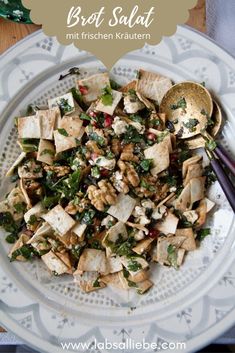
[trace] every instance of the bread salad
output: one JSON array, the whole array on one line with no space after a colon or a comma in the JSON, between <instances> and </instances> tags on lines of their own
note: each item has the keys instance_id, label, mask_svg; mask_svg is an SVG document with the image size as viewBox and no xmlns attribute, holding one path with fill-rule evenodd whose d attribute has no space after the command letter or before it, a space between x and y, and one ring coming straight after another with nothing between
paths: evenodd
<instances>
[{"instance_id":1,"label":"bread salad","mask_svg":"<svg viewBox=\"0 0 235 353\"><path fill-rule=\"evenodd\" d=\"M203 227L208 213L215 204L205 196L206 190L215 177L209 167L203 167L203 158L189 150L174 130L174 124L168 121L164 113L159 114L159 105L163 97L172 85L171 80L158 74L140 70L136 79L122 87L110 79L108 73L99 73L90 77L77 80L76 86L63 95L48 100L48 107L30 106L24 117L17 118L18 142L21 152L7 174L14 184L13 188L0 204L0 225L6 230L6 242L13 244L9 254L10 261L24 261L40 258L53 276L72 275L83 291L88 292L111 286L127 290L132 288L142 295L153 286L150 276L150 265L153 272L156 265L171 266L177 269L181 266L187 253L196 249L204 237L210 233L210 229ZM171 109L186 109L177 104Z\"/></svg>"}]
</instances>

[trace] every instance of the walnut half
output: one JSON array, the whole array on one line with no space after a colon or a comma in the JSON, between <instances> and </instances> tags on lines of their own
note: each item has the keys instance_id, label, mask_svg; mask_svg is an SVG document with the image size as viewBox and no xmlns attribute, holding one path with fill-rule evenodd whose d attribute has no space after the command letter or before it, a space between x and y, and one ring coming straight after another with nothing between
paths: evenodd
<instances>
[{"instance_id":1,"label":"walnut half","mask_svg":"<svg viewBox=\"0 0 235 353\"><path fill-rule=\"evenodd\" d=\"M109 182L105 180L101 180L98 184L98 187L97 187L93 185L89 186L88 190L88 198L90 199L91 203L96 209L100 211L104 211L106 205L113 205L116 203L117 197L115 190Z\"/></svg>"}]
</instances>

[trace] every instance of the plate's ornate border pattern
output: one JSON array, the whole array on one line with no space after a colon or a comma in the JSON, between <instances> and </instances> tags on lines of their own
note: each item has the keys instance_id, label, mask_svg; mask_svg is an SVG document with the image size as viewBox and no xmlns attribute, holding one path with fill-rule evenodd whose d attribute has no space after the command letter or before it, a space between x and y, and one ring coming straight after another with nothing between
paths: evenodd
<instances>
[{"instance_id":1,"label":"plate's ornate border pattern","mask_svg":"<svg viewBox=\"0 0 235 353\"><path fill-rule=\"evenodd\" d=\"M112 342L125 342L128 338L138 341L144 339L149 342L187 341L187 351L195 350L221 334L234 323L235 305L234 301L235 289L235 261L230 254L230 259L226 261L226 274L221 269L222 276L216 285L213 280L205 293L189 300L180 306L179 311L156 321L141 322L131 325L127 323L119 326L100 326L98 323L92 327L78 320L38 303L13 282L0 267L0 319L5 326L32 346L42 352L60 352L60 342L89 342L88 353L94 352L94 340L101 342L107 338ZM164 47L166 67L169 62L176 64L175 76L180 75L183 69L186 78L207 81L208 87L213 89L216 94L220 95L222 103L226 106L226 113L230 116L235 113L235 102L230 96L235 93L235 82L234 59L208 40L185 28L179 28L177 34L173 37L164 39L160 46ZM41 31L34 34L9 51L0 58L0 111L4 110L6 106L22 88L38 75L56 64L60 64L74 57L84 57L89 55L73 47L62 47L52 38L45 37ZM156 47L147 46L128 55L128 59L135 58L141 53L149 64L156 63ZM121 66L122 60L112 69L115 75L121 75ZM227 148L234 152L235 145L232 146L223 141ZM16 295L20 299L16 305L15 299ZM77 337L72 333L77 332ZM230 124L235 125L231 120Z\"/></svg>"}]
</instances>

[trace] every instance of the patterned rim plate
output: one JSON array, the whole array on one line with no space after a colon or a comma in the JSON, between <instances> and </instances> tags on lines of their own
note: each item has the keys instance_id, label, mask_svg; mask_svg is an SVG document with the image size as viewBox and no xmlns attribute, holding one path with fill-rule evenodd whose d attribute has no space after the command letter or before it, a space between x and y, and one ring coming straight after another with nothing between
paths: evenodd
<instances>
[{"instance_id":1,"label":"patterned rim plate","mask_svg":"<svg viewBox=\"0 0 235 353\"><path fill-rule=\"evenodd\" d=\"M83 342L88 345L87 352L95 352L94 342L103 342L106 338L109 342L118 343L130 340L134 342L154 342L160 346L163 342L186 342L185 352L195 350L213 340L234 324L235 305L234 300L235 291L234 224L234 216L217 182L209 192L209 197L215 201L217 205L207 224L212 230L212 234L205 239L199 249L188 255L184 265L180 271L154 266L153 275L155 286L147 295L139 296L131 292L125 293L107 289L88 294L81 293L70 277L52 279L40 262L35 261L28 264L10 264L6 255L8 250L3 233L0 250L1 265L0 272L0 319L3 325L30 345L42 352L63 352L61 343ZM73 85L75 78L58 81L59 74L73 66L80 66L82 77L105 69L101 62L91 55L72 46L63 47L53 38L46 37L42 32L37 32L22 41L0 57L0 136L1 140L0 153L0 193L2 198L9 186L4 174L19 152L16 146L16 133L14 127L14 117L22 113L27 103L44 104L48 98L63 92ZM124 83L133 78L140 67L162 73L177 82L185 80L205 81L206 85L218 99L224 111L225 125L220 138L223 145L233 154L235 150L233 139L235 128L235 105L233 97L235 90L235 61L231 56L205 37L185 27L179 27L175 35L162 41L159 46L146 46L142 49L128 54L117 62L111 74L119 83ZM145 349L150 353L154 349Z\"/></svg>"}]
</instances>

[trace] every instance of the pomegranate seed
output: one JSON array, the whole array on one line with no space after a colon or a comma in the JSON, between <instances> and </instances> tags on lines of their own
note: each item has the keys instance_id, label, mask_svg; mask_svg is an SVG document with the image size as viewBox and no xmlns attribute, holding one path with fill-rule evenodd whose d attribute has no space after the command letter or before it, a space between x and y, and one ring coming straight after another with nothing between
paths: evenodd
<instances>
[{"instance_id":1,"label":"pomegranate seed","mask_svg":"<svg viewBox=\"0 0 235 353\"><path fill-rule=\"evenodd\" d=\"M88 94L88 88L84 86L79 86L79 89L82 95L84 95Z\"/></svg>"},{"instance_id":2,"label":"pomegranate seed","mask_svg":"<svg viewBox=\"0 0 235 353\"><path fill-rule=\"evenodd\" d=\"M111 126L112 124L112 117L111 116L107 116L105 119L104 123L104 127L107 128Z\"/></svg>"},{"instance_id":3,"label":"pomegranate seed","mask_svg":"<svg viewBox=\"0 0 235 353\"><path fill-rule=\"evenodd\" d=\"M149 140L155 141L156 139L156 135L152 133L149 133L148 136L147 136Z\"/></svg>"},{"instance_id":4,"label":"pomegranate seed","mask_svg":"<svg viewBox=\"0 0 235 353\"><path fill-rule=\"evenodd\" d=\"M89 114L90 117L96 118L97 117L97 113L96 113L93 111L92 110Z\"/></svg>"},{"instance_id":5,"label":"pomegranate seed","mask_svg":"<svg viewBox=\"0 0 235 353\"><path fill-rule=\"evenodd\" d=\"M176 162L177 161L179 156L178 155L177 153L173 153L175 154L171 154L170 157L170 161L172 162Z\"/></svg>"},{"instance_id":6,"label":"pomegranate seed","mask_svg":"<svg viewBox=\"0 0 235 353\"><path fill-rule=\"evenodd\" d=\"M148 234L150 238L157 238L159 234L159 231L153 228L149 230L149 234Z\"/></svg>"},{"instance_id":7,"label":"pomegranate seed","mask_svg":"<svg viewBox=\"0 0 235 353\"><path fill-rule=\"evenodd\" d=\"M105 169L101 169L101 171L100 172L102 177L108 177L109 175L109 170Z\"/></svg>"}]
</instances>

